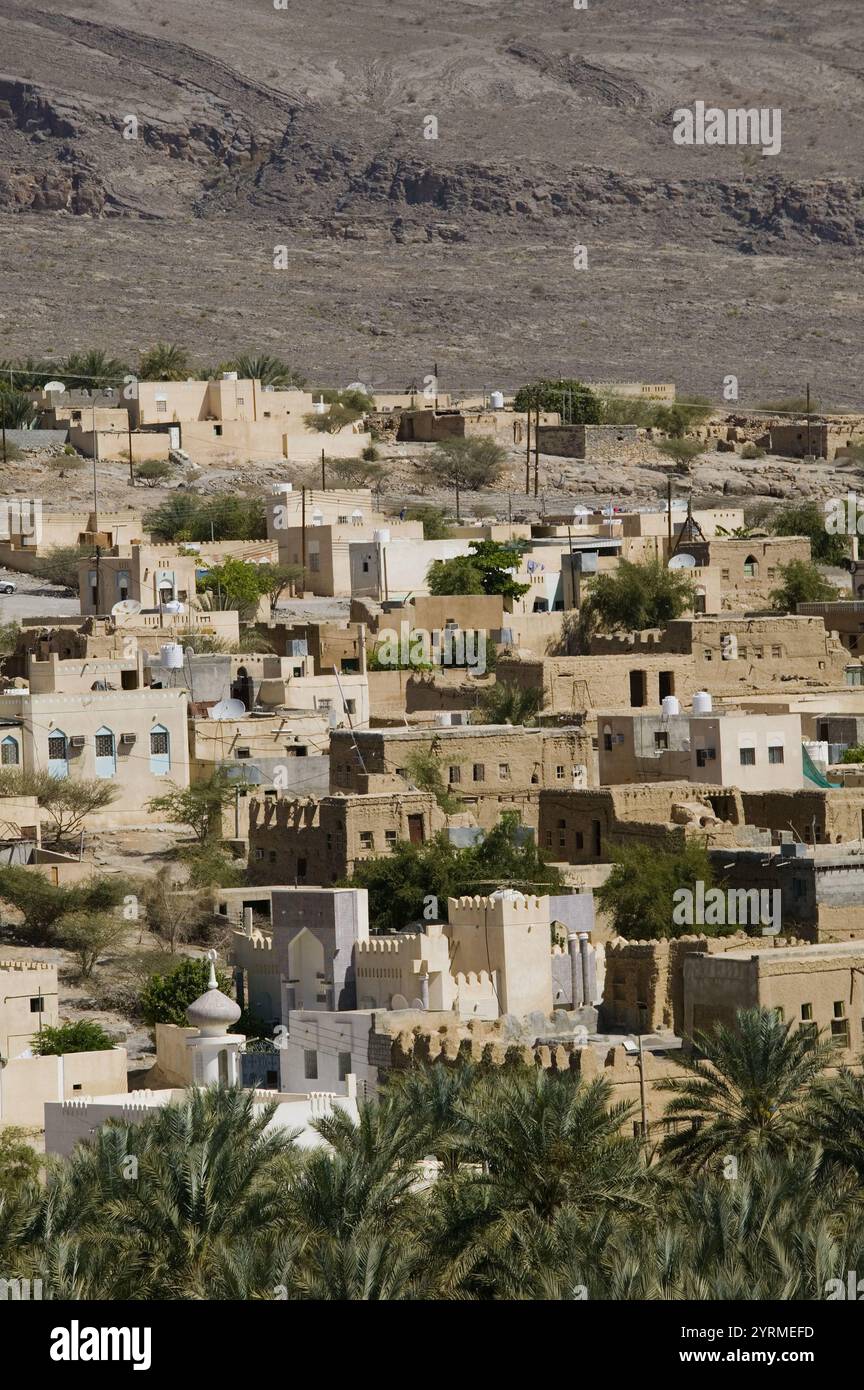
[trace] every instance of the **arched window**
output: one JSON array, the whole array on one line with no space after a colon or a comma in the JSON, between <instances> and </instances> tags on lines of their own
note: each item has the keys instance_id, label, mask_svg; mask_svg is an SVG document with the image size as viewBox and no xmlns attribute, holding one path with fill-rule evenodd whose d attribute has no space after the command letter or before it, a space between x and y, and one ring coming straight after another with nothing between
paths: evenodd
<instances>
[{"instance_id":1,"label":"arched window","mask_svg":"<svg viewBox=\"0 0 864 1390\"><path fill-rule=\"evenodd\" d=\"M20 755L19 746L17 740L11 736L6 736L0 745L0 762L5 766L17 766L20 761Z\"/></svg>"},{"instance_id":2,"label":"arched window","mask_svg":"<svg viewBox=\"0 0 864 1390\"><path fill-rule=\"evenodd\" d=\"M170 770L170 737L167 728L160 724L153 726L150 732L150 739L149 762L151 774L158 776L167 774Z\"/></svg>"},{"instance_id":3,"label":"arched window","mask_svg":"<svg viewBox=\"0 0 864 1390\"><path fill-rule=\"evenodd\" d=\"M758 577L758 561L755 556L751 554L746 557L744 563L744 575L747 577Z\"/></svg>"},{"instance_id":4,"label":"arched window","mask_svg":"<svg viewBox=\"0 0 864 1390\"><path fill-rule=\"evenodd\" d=\"M68 752L67 737L62 730L56 729L50 734L48 740L48 772L51 777L64 778L68 776Z\"/></svg>"},{"instance_id":5,"label":"arched window","mask_svg":"<svg viewBox=\"0 0 864 1390\"><path fill-rule=\"evenodd\" d=\"M116 772L116 743L114 733L108 728L104 726L97 730L95 737L95 768L96 776L100 778L109 778L114 776Z\"/></svg>"}]
</instances>

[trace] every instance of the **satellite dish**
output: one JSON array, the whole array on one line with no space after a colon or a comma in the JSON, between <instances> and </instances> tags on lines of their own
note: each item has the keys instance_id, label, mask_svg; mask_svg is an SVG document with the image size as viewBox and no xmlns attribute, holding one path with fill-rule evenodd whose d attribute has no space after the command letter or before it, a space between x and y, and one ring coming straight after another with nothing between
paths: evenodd
<instances>
[{"instance_id":1,"label":"satellite dish","mask_svg":"<svg viewBox=\"0 0 864 1390\"><path fill-rule=\"evenodd\" d=\"M115 603L111 610L112 617L120 617L133 616L139 614L142 610L142 606L140 602L134 599L127 599Z\"/></svg>"},{"instance_id":2,"label":"satellite dish","mask_svg":"<svg viewBox=\"0 0 864 1390\"><path fill-rule=\"evenodd\" d=\"M697 564L696 558L693 555L686 552L680 552L672 557L668 563L667 568L671 570L678 570L695 568Z\"/></svg>"},{"instance_id":3,"label":"satellite dish","mask_svg":"<svg viewBox=\"0 0 864 1390\"><path fill-rule=\"evenodd\" d=\"M172 600L165 602L162 606L164 612L171 614L182 614L185 610L184 604L178 600Z\"/></svg>"},{"instance_id":4,"label":"satellite dish","mask_svg":"<svg viewBox=\"0 0 864 1390\"><path fill-rule=\"evenodd\" d=\"M208 709L208 718L215 720L229 720L241 718L247 714L246 706L241 700L232 698L221 700Z\"/></svg>"},{"instance_id":5,"label":"satellite dish","mask_svg":"<svg viewBox=\"0 0 864 1390\"><path fill-rule=\"evenodd\" d=\"M47 383L43 388L45 393L66 393L66 385L61 381L54 380Z\"/></svg>"}]
</instances>

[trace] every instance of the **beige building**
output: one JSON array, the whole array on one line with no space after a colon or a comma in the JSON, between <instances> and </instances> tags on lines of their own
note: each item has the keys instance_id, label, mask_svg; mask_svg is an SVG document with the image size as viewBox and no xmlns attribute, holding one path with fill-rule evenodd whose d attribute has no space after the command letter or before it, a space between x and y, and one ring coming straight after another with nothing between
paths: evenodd
<instances>
[{"instance_id":1,"label":"beige building","mask_svg":"<svg viewBox=\"0 0 864 1390\"><path fill-rule=\"evenodd\" d=\"M303 567L305 590L313 595L346 597L352 594L352 557L356 544L362 543L374 556L383 548L388 554L393 546L434 546L442 542L424 542L422 522L393 522L382 518L380 526L357 519L333 523L314 519L305 526L289 526L278 533L280 563ZM389 544L384 544L374 538L388 537ZM377 598L379 592L370 590L371 595Z\"/></svg>"},{"instance_id":2,"label":"beige building","mask_svg":"<svg viewBox=\"0 0 864 1390\"><path fill-rule=\"evenodd\" d=\"M701 714L664 713L637 715L598 715L598 761L600 785L685 778L707 785L739 787L742 791L797 790L804 786L801 715L727 711Z\"/></svg>"},{"instance_id":3,"label":"beige building","mask_svg":"<svg viewBox=\"0 0 864 1390\"><path fill-rule=\"evenodd\" d=\"M497 824L504 811L517 811L527 825L535 821L536 812L531 808L541 787L587 786L590 780L591 750L590 739L582 728L526 728L519 726L474 724L413 729L397 728L357 732L333 731L330 748L331 792L400 794L412 787L411 759L431 754L439 766L443 784L460 799L462 811L471 813L476 823L487 830Z\"/></svg>"},{"instance_id":4,"label":"beige building","mask_svg":"<svg viewBox=\"0 0 864 1390\"><path fill-rule=\"evenodd\" d=\"M82 615L108 614L116 603L130 599L138 602L146 609L160 608L171 602L194 603L196 595L196 556L180 554L180 547L133 544L127 547L113 547L110 551L82 559L79 566L79 589Z\"/></svg>"},{"instance_id":5,"label":"beige building","mask_svg":"<svg viewBox=\"0 0 864 1390\"><path fill-rule=\"evenodd\" d=\"M136 690L96 691L73 695L6 692L0 704L2 764L25 771L48 771L52 776L107 780L118 794L109 808L88 818L90 827L136 824L151 817L146 808L147 799L161 794L169 781L183 787L189 783L189 759L186 724L187 698L185 689L159 690L147 688Z\"/></svg>"},{"instance_id":6,"label":"beige building","mask_svg":"<svg viewBox=\"0 0 864 1390\"><path fill-rule=\"evenodd\" d=\"M56 1027L59 1019L57 969L55 965L38 961L12 960L0 960L0 1057L4 1062L24 1054L43 1027Z\"/></svg>"},{"instance_id":7,"label":"beige building","mask_svg":"<svg viewBox=\"0 0 864 1390\"><path fill-rule=\"evenodd\" d=\"M821 945L797 945L754 950L738 949L719 955L692 955L684 960L684 1035L691 1040L699 1032L709 1031L716 1022L733 1027L737 1010L761 1007L775 1010L797 1030L833 1039L839 1050L838 1062L859 1058L864 1044L864 944L851 942Z\"/></svg>"},{"instance_id":8,"label":"beige building","mask_svg":"<svg viewBox=\"0 0 864 1390\"><path fill-rule=\"evenodd\" d=\"M172 449L181 449L197 463L213 465L289 459L299 462L317 460L324 445L338 457L358 457L371 440L360 422L345 427L336 434L327 435L308 428L303 417L316 412L312 395L304 391L263 388L259 381L238 379L235 373L225 373L219 380L172 382L138 382L138 397L129 404L132 421L137 428L165 435Z\"/></svg>"}]
</instances>

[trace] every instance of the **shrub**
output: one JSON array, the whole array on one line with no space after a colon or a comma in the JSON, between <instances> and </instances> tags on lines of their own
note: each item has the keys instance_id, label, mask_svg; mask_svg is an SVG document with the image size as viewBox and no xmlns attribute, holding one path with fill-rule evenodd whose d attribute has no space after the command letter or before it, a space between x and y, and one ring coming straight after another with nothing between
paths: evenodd
<instances>
[{"instance_id":1,"label":"shrub","mask_svg":"<svg viewBox=\"0 0 864 1390\"><path fill-rule=\"evenodd\" d=\"M187 1027L186 1008L207 990L209 978L209 961L202 958L195 959L187 958L168 974L153 974L141 994L140 1003L142 1017L151 1026L161 1023ZM232 993L230 977L217 969L217 983L220 990L228 995Z\"/></svg>"},{"instance_id":2,"label":"shrub","mask_svg":"<svg viewBox=\"0 0 864 1390\"><path fill-rule=\"evenodd\" d=\"M107 1050L114 1046L112 1038L99 1024L89 1020L64 1023L57 1027L44 1027L32 1044L32 1051L39 1056L57 1056L75 1052L86 1052Z\"/></svg>"}]
</instances>

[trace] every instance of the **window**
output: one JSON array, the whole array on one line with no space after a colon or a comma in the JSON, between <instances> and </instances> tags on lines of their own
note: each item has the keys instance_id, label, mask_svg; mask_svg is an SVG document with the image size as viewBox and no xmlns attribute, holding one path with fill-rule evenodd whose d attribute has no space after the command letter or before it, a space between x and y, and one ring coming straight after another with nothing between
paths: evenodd
<instances>
[{"instance_id":1,"label":"window","mask_svg":"<svg viewBox=\"0 0 864 1390\"><path fill-rule=\"evenodd\" d=\"M353 698L345 700L345 706L347 714L354 715L356 712L356 699Z\"/></svg>"},{"instance_id":2,"label":"window","mask_svg":"<svg viewBox=\"0 0 864 1390\"><path fill-rule=\"evenodd\" d=\"M659 731L654 733L654 744L656 750L668 750L669 746L669 739L668 732L663 731Z\"/></svg>"},{"instance_id":3,"label":"window","mask_svg":"<svg viewBox=\"0 0 864 1390\"><path fill-rule=\"evenodd\" d=\"M610 726L605 726L603 732L603 743L604 751L611 751L613 746L612 732Z\"/></svg>"},{"instance_id":4,"label":"window","mask_svg":"<svg viewBox=\"0 0 864 1390\"><path fill-rule=\"evenodd\" d=\"M801 1019L805 1021L811 1021L813 1018L813 1014L812 1003L802 1003L801 1008Z\"/></svg>"},{"instance_id":5,"label":"window","mask_svg":"<svg viewBox=\"0 0 864 1390\"><path fill-rule=\"evenodd\" d=\"M96 731L95 740L95 768L96 776L100 778L114 777L116 770L116 747L114 733L105 726Z\"/></svg>"},{"instance_id":6,"label":"window","mask_svg":"<svg viewBox=\"0 0 864 1390\"><path fill-rule=\"evenodd\" d=\"M387 848L395 848L397 841L397 834L395 830L385 830L384 834L385 844Z\"/></svg>"},{"instance_id":7,"label":"window","mask_svg":"<svg viewBox=\"0 0 864 1390\"><path fill-rule=\"evenodd\" d=\"M845 1018L845 1007L843 1001L835 1001L833 1005L833 1014L834 1018Z\"/></svg>"},{"instance_id":8,"label":"window","mask_svg":"<svg viewBox=\"0 0 864 1390\"><path fill-rule=\"evenodd\" d=\"M213 432L215 437L221 437L222 433L222 424L218 424L213 426Z\"/></svg>"},{"instance_id":9,"label":"window","mask_svg":"<svg viewBox=\"0 0 864 1390\"><path fill-rule=\"evenodd\" d=\"M721 569L721 579L724 581L729 581L730 577L730 571L727 567L726 569Z\"/></svg>"},{"instance_id":10,"label":"window","mask_svg":"<svg viewBox=\"0 0 864 1390\"><path fill-rule=\"evenodd\" d=\"M743 569L745 577L756 577L758 574L758 562L755 556L751 554L745 558Z\"/></svg>"},{"instance_id":11,"label":"window","mask_svg":"<svg viewBox=\"0 0 864 1390\"><path fill-rule=\"evenodd\" d=\"M485 765L478 763L474 763L472 769L472 780L475 782L481 782L485 780Z\"/></svg>"},{"instance_id":12,"label":"window","mask_svg":"<svg viewBox=\"0 0 864 1390\"><path fill-rule=\"evenodd\" d=\"M793 895L795 899L800 899L806 896L807 890L806 881L799 877L794 877L792 881Z\"/></svg>"},{"instance_id":13,"label":"window","mask_svg":"<svg viewBox=\"0 0 864 1390\"><path fill-rule=\"evenodd\" d=\"M577 831L575 834L575 848L580 851L584 846L584 837L583 832Z\"/></svg>"},{"instance_id":14,"label":"window","mask_svg":"<svg viewBox=\"0 0 864 1390\"><path fill-rule=\"evenodd\" d=\"M248 759L250 756L250 749L247 747L239 747L235 750L237 759ZM152 743L151 748L152 750Z\"/></svg>"},{"instance_id":15,"label":"window","mask_svg":"<svg viewBox=\"0 0 864 1390\"><path fill-rule=\"evenodd\" d=\"M509 764L505 763L499 763L498 771L499 779L502 780L509 780L510 772Z\"/></svg>"},{"instance_id":16,"label":"window","mask_svg":"<svg viewBox=\"0 0 864 1390\"><path fill-rule=\"evenodd\" d=\"M19 764L19 747L17 741L13 737L9 736L4 739L0 745L0 760L4 766L15 765Z\"/></svg>"},{"instance_id":17,"label":"window","mask_svg":"<svg viewBox=\"0 0 864 1390\"><path fill-rule=\"evenodd\" d=\"M545 843L546 847L551 848L552 846L552 831L545 831Z\"/></svg>"},{"instance_id":18,"label":"window","mask_svg":"<svg viewBox=\"0 0 864 1390\"><path fill-rule=\"evenodd\" d=\"M40 996L36 997L31 997L29 1002L31 1013L42 1013L44 1010L44 998Z\"/></svg>"},{"instance_id":19,"label":"window","mask_svg":"<svg viewBox=\"0 0 864 1390\"><path fill-rule=\"evenodd\" d=\"M156 413L167 413L167 401L164 399L156 399Z\"/></svg>"},{"instance_id":20,"label":"window","mask_svg":"<svg viewBox=\"0 0 864 1390\"><path fill-rule=\"evenodd\" d=\"M756 761L755 748L741 748L739 751L740 766L754 766Z\"/></svg>"},{"instance_id":21,"label":"window","mask_svg":"<svg viewBox=\"0 0 864 1390\"><path fill-rule=\"evenodd\" d=\"M768 747L768 760L769 764L783 764L785 760L783 747L778 745Z\"/></svg>"},{"instance_id":22,"label":"window","mask_svg":"<svg viewBox=\"0 0 864 1390\"><path fill-rule=\"evenodd\" d=\"M304 1049L304 1073L305 1079L317 1080L318 1076L317 1054L317 1050Z\"/></svg>"},{"instance_id":23,"label":"window","mask_svg":"<svg viewBox=\"0 0 864 1390\"><path fill-rule=\"evenodd\" d=\"M759 660L763 659L764 655L764 650L762 646L754 646L753 653L754 658Z\"/></svg>"},{"instance_id":24,"label":"window","mask_svg":"<svg viewBox=\"0 0 864 1390\"><path fill-rule=\"evenodd\" d=\"M254 851L254 856L255 860L259 862L264 860L264 852L263 848L257 847Z\"/></svg>"},{"instance_id":25,"label":"window","mask_svg":"<svg viewBox=\"0 0 864 1390\"><path fill-rule=\"evenodd\" d=\"M351 1072L352 1060L351 1051L338 1053L338 1077L340 1081L344 1081Z\"/></svg>"},{"instance_id":26,"label":"window","mask_svg":"<svg viewBox=\"0 0 864 1390\"><path fill-rule=\"evenodd\" d=\"M150 770L153 775L164 775L170 771L170 740L168 731L164 726L156 725L150 730Z\"/></svg>"},{"instance_id":27,"label":"window","mask_svg":"<svg viewBox=\"0 0 864 1390\"><path fill-rule=\"evenodd\" d=\"M844 1048L849 1048L849 1037L848 1020L844 1018L836 1018L831 1021L831 1036Z\"/></svg>"},{"instance_id":28,"label":"window","mask_svg":"<svg viewBox=\"0 0 864 1390\"><path fill-rule=\"evenodd\" d=\"M309 556L309 562L310 572L315 573L320 573L320 555L316 552L311 552Z\"/></svg>"},{"instance_id":29,"label":"window","mask_svg":"<svg viewBox=\"0 0 864 1390\"><path fill-rule=\"evenodd\" d=\"M716 752L714 748L704 748L696 750L696 761L697 767L705 767L707 763L716 760Z\"/></svg>"},{"instance_id":30,"label":"window","mask_svg":"<svg viewBox=\"0 0 864 1390\"><path fill-rule=\"evenodd\" d=\"M460 784L461 780L461 770L459 766L450 766L448 770L448 780L450 785Z\"/></svg>"},{"instance_id":31,"label":"window","mask_svg":"<svg viewBox=\"0 0 864 1390\"><path fill-rule=\"evenodd\" d=\"M374 843L373 832L366 830L368 831L360 831L359 834L360 848L366 850L372 850L374 847Z\"/></svg>"}]
</instances>

